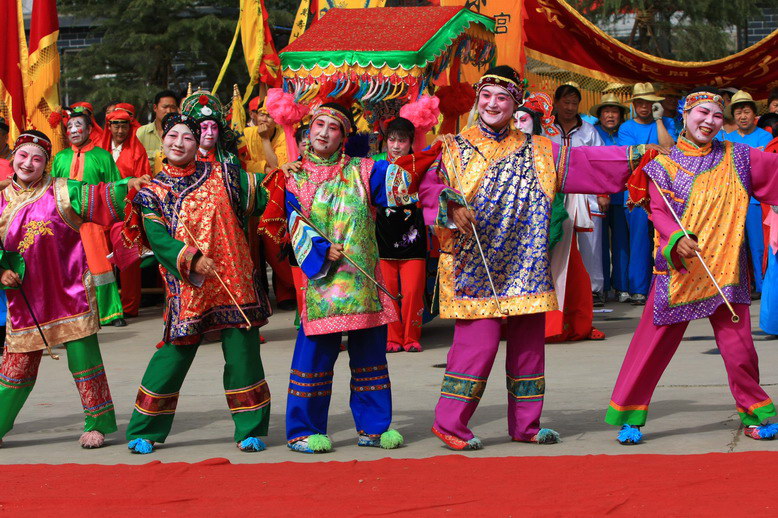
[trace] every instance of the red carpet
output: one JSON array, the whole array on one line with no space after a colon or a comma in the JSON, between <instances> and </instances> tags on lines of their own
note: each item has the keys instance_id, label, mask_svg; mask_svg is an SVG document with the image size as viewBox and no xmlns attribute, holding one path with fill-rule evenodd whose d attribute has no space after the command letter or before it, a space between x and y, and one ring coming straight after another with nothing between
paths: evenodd
<instances>
[{"instance_id":1,"label":"red carpet","mask_svg":"<svg viewBox=\"0 0 778 518\"><path fill-rule=\"evenodd\" d=\"M309 516L307 517L399 514L417 516L551 516L648 515L671 516L744 516L750 514L775 515L778 484L773 474L778 458L776 453L753 452L680 456L656 455L472 458L453 455L426 459L339 462L259 464L232 464L221 458L194 464L152 462L144 466L54 465L0 465L0 515L15 516L172 516Z\"/></svg>"}]
</instances>

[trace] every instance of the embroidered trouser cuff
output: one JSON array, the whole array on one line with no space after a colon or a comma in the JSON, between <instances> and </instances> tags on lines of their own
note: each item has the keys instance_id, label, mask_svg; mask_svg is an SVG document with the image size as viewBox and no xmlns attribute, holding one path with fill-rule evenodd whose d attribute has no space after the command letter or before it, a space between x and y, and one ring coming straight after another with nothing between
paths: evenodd
<instances>
[{"instance_id":1,"label":"embroidered trouser cuff","mask_svg":"<svg viewBox=\"0 0 778 518\"><path fill-rule=\"evenodd\" d=\"M225 360L224 375L223 379L226 399L231 412L235 427L234 440L238 442L250 436L267 435L270 407L270 393L265 379L259 351L259 328L248 330L234 329L222 330L222 348ZM164 442L169 434L175 413L181 387L200 345L173 345L167 342L153 356L143 377L138 393L134 410L127 431L127 439L143 438L156 442Z\"/></svg>"}]
</instances>

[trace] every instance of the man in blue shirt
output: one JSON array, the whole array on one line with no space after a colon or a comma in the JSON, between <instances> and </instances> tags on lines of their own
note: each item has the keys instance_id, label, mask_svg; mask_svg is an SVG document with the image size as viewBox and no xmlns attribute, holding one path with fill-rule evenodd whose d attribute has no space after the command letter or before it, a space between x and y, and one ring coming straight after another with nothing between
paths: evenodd
<instances>
[{"instance_id":1,"label":"man in blue shirt","mask_svg":"<svg viewBox=\"0 0 778 518\"><path fill-rule=\"evenodd\" d=\"M618 128L617 145L624 146L646 144L657 144L668 148L675 144L671 134L675 131L672 119L663 117L663 109L660 102L664 99L656 95L652 83L636 83L633 88L633 96L631 100L635 115L634 119L625 122ZM629 246L628 289L633 305L644 305L650 286L653 264L652 258L653 232L647 214L643 208L635 208L626 214L629 236Z\"/></svg>"},{"instance_id":2,"label":"man in blue shirt","mask_svg":"<svg viewBox=\"0 0 778 518\"><path fill-rule=\"evenodd\" d=\"M659 91L658 95L662 96L664 99L661 103L664 112L662 117L671 119L673 122L673 129L667 128L669 133L673 140L677 140L682 128L682 123L678 124L681 119L678 113L678 104L680 99L684 94L672 86L666 86Z\"/></svg>"},{"instance_id":3,"label":"man in blue shirt","mask_svg":"<svg viewBox=\"0 0 778 518\"><path fill-rule=\"evenodd\" d=\"M735 93L730 104L725 110L725 117L733 119L738 128L725 134L723 139L729 141L743 143L762 150L771 142L772 136L769 132L756 126L756 105L751 95L742 90ZM753 270L753 276L755 285L754 296L761 297L763 274L762 266L764 251L764 236L762 224L762 215L760 203L752 197L746 219L746 237L750 253Z\"/></svg>"},{"instance_id":4,"label":"man in blue shirt","mask_svg":"<svg viewBox=\"0 0 778 518\"><path fill-rule=\"evenodd\" d=\"M602 238L603 248L602 255L603 259L604 287L606 293L613 287L616 291L617 299L622 302L629 300L628 270L629 264L629 238L624 203L624 192L614 194L609 197L598 197L598 202L606 215ZM604 93L601 98L601 102L590 109L590 114L598 119L594 126L601 138L604 145L610 146L617 145L618 128L627 117L628 110L613 93Z\"/></svg>"}]
</instances>

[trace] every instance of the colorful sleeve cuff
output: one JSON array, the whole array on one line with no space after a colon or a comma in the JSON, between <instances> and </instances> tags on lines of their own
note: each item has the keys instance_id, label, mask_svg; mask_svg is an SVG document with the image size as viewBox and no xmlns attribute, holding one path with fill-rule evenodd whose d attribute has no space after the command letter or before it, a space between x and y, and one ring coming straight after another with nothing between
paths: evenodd
<instances>
[{"instance_id":1,"label":"colorful sleeve cuff","mask_svg":"<svg viewBox=\"0 0 778 518\"><path fill-rule=\"evenodd\" d=\"M561 146L557 155L555 165L557 176L557 191L562 192L567 192L565 187L569 170L570 161L570 157L572 150L572 146Z\"/></svg>"},{"instance_id":2,"label":"colorful sleeve cuff","mask_svg":"<svg viewBox=\"0 0 778 518\"><path fill-rule=\"evenodd\" d=\"M684 259L677 252L675 248L679 240L686 236L682 230L677 230L672 234L668 240L667 245L663 247L662 252L663 255L667 261L668 267L672 268L681 273L686 273L688 270ZM695 240L697 240L697 236L690 233L689 236Z\"/></svg>"},{"instance_id":3,"label":"colorful sleeve cuff","mask_svg":"<svg viewBox=\"0 0 778 518\"><path fill-rule=\"evenodd\" d=\"M303 271L309 279L317 279L326 276L329 270L330 262L326 259L330 244L300 218L297 212L293 211L290 215L289 220L289 225L291 238L291 242L295 258Z\"/></svg>"},{"instance_id":4,"label":"colorful sleeve cuff","mask_svg":"<svg viewBox=\"0 0 778 518\"><path fill-rule=\"evenodd\" d=\"M0 272L7 270L11 270L19 275L20 278L23 282L26 270L26 264L23 257L20 253L3 250L4 251L0 251ZM6 290L9 289L16 289L18 288L13 288L0 284L0 289ZM20 243L21 248L24 242Z\"/></svg>"},{"instance_id":5,"label":"colorful sleeve cuff","mask_svg":"<svg viewBox=\"0 0 778 518\"><path fill-rule=\"evenodd\" d=\"M183 281L187 282L197 287L202 287L204 280L204 276L194 271L192 267L195 259L201 255L200 251L196 248L191 246L184 246L178 254L177 263L177 267Z\"/></svg>"},{"instance_id":6,"label":"colorful sleeve cuff","mask_svg":"<svg viewBox=\"0 0 778 518\"><path fill-rule=\"evenodd\" d=\"M644 155L646 150L646 146L642 144L640 145L635 145L627 146L627 157L630 171L634 171L636 169Z\"/></svg>"},{"instance_id":7,"label":"colorful sleeve cuff","mask_svg":"<svg viewBox=\"0 0 778 518\"><path fill-rule=\"evenodd\" d=\"M449 188L445 188L440 192L438 213L435 224L438 226L453 229L457 228L449 217L449 203L454 203L461 206L467 206L464 197L456 190Z\"/></svg>"},{"instance_id":8,"label":"colorful sleeve cuff","mask_svg":"<svg viewBox=\"0 0 778 518\"><path fill-rule=\"evenodd\" d=\"M414 180L409 172L395 164L389 164L385 174L385 185L387 204L389 206L399 206L418 203L418 194L409 192Z\"/></svg>"},{"instance_id":9,"label":"colorful sleeve cuff","mask_svg":"<svg viewBox=\"0 0 778 518\"><path fill-rule=\"evenodd\" d=\"M247 173L241 170L241 184L242 194L244 197L244 213L249 216L254 215L261 209L262 199L262 194L263 190L261 186L261 180L265 175L260 176L253 173Z\"/></svg>"}]
</instances>

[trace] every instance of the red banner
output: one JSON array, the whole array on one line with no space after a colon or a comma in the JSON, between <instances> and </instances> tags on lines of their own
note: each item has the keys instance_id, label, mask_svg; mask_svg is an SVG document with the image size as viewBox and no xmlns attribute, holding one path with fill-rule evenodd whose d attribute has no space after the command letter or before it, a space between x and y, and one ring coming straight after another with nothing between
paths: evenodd
<instances>
[{"instance_id":1,"label":"red banner","mask_svg":"<svg viewBox=\"0 0 778 518\"><path fill-rule=\"evenodd\" d=\"M758 95L764 95L772 88L778 87L778 31L752 46L736 54L721 59L705 62L683 62L655 57L627 46L599 29L563 0L524 0L527 17L524 24L527 56L583 75L607 81L630 83L651 81L683 87L706 86L737 86Z\"/></svg>"},{"instance_id":2,"label":"red banner","mask_svg":"<svg viewBox=\"0 0 778 518\"><path fill-rule=\"evenodd\" d=\"M34 0L32 9L30 25L28 73L25 97L28 125L47 134L52 141L52 150L54 155L65 146L60 125L52 128L48 121L51 113L59 108L60 101L59 96L60 64L57 46L59 31L57 8L55 0Z\"/></svg>"}]
</instances>

